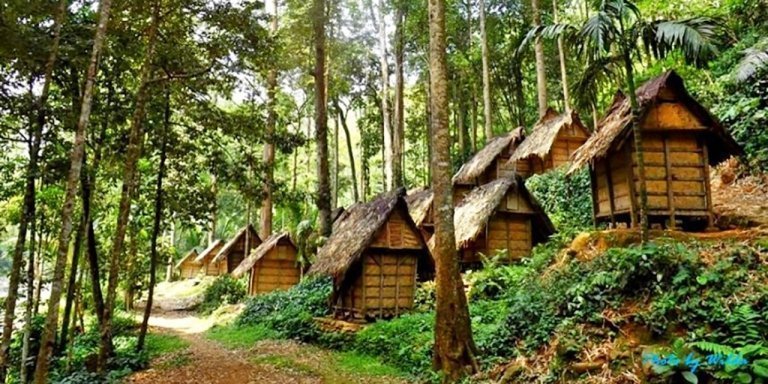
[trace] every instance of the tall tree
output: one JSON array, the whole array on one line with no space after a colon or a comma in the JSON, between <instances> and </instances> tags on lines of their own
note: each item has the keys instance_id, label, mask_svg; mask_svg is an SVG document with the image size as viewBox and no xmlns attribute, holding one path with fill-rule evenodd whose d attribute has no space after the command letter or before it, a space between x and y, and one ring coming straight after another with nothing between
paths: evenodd
<instances>
[{"instance_id":1,"label":"tall tree","mask_svg":"<svg viewBox=\"0 0 768 384\"><path fill-rule=\"evenodd\" d=\"M381 107L383 144L385 187L388 191L395 186L393 164L395 150L393 144L392 123L391 125L389 106L389 68L387 56L387 38L385 12L385 6L383 0L378 0L375 13L373 10L373 5L371 5L371 14L378 33L379 53L379 63L381 74L381 95L380 97Z\"/></svg>"},{"instance_id":2,"label":"tall tree","mask_svg":"<svg viewBox=\"0 0 768 384\"><path fill-rule=\"evenodd\" d=\"M330 236L332 227L331 214L331 203L327 123L327 105L325 79L326 70L325 65L326 56L325 49L325 27L326 21L325 0L313 0L312 23L313 23L315 59L314 76L315 106L315 122L317 169L317 205L319 213L319 231L322 236Z\"/></svg>"},{"instance_id":3,"label":"tall tree","mask_svg":"<svg viewBox=\"0 0 768 384\"><path fill-rule=\"evenodd\" d=\"M153 225L150 242L150 264L148 292L138 339L136 349L139 352L143 350L153 303L153 298L156 281L156 274L158 262L158 239L162 230L163 200L163 182L166 172L167 150L171 116L170 93L170 86L166 84L165 97L164 116L162 130L159 135L160 145L160 156L155 189L155 195Z\"/></svg>"},{"instance_id":4,"label":"tall tree","mask_svg":"<svg viewBox=\"0 0 768 384\"><path fill-rule=\"evenodd\" d=\"M126 153L123 178L114 236L109 256L109 262L104 317L100 327L100 345L98 363L99 370L105 370L108 359L112 357L113 352L112 333L112 317L114 312L121 261L125 237L130 215L130 207L138 182L138 162L141 152L143 137L143 123L145 112L150 96L149 88L155 51L156 39L160 21L161 0L155 0L152 7L150 24L147 34L147 46L140 72L140 82L138 86Z\"/></svg>"},{"instance_id":5,"label":"tall tree","mask_svg":"<svg viewBox=\"0 0 768 384\"><path fill-rule=\"evenodd\" d=\"M562 36L558 36L557 40L557 44L559 56L560 69L561 75L561 82L563 94L563 99L565 108L565 112L571 112L570 102L569 87L567 74L565 54L563 38ZM553 20L555 24L558 24L558 18L557 0L552 0L553 10Z\"/></svg>"},{"instance_id":6,"label":"tall tree","mask_svg":"<svg viewBox=\"0 0 768 384\"><path fill-rule=\"evenodd\" d=\"M67 178L61 216L60 215L61 226L58 241L54 273L51 287L48 310L44 328L40 341L40 349L37 359L34 380L34 384L42 384L46 383L55 340L55 334L58 324L59 303L61 296L64 272L72 228L75 196L82 166L85 147L85 136L90 115L99 59L106 35L107 26L110 14L111 0L102 0L99 5L99 18L96 30L83 93L81 110L70 159L70 168Z\"/></svg>"},{"instance_id":7,"label":"tall tree","mask_svg":"<svg viewBox=\"0 0 768 384\"><path fill-rule=\"evenodd\" d=\"M544 48L542 39L537 36L534 46L536 72L537 86L537 93L539 117L546 115L547 105L546 68L545 66ZM541 28L541 11L539 5L539 0L531 0L533 17L534 28Z\"/></svg>"},{"instance_id":8,"label":"tall tree","mask_svg":"<svg viewBox=\"0 0 768 384\"><path fill-rule=\"evenodd\" d=\"M405 185L403 155L404 150L405 128L404 117L405 113L404 106L404 68L405 24L406 13L404 8L407 2L403 1L398 1L396 5L395 16L395 40L394 44L395 50L395 90L394 121L393 140L392 144L393 148L392 168L393 176L393 187L399 187Z\"/></svg>"},{"instance_id":9,"label":"tall tree","mask_svg":"<svg viewBox=\"0 0 768 384\"><path fill-rule=\"evenodd\" d=\"M482 69L483 95L484 126L486 141L490 140L494 135L492 125L492 112L490 84L489 53L486 28L485 1L481 0L479 2L479 13L480 23L481 43Z\"/></svg>"},{"instance_id":10,"label":"tall tree","mask_svg":"<svg viewBox=\"0 0 768 384\"><path fill-rule=\"evenodd\" d=\"M62 24L66 13L67 0L60 0L54 16L53 35L49 54L45 63L44 72L43 86L40 96L36 102L37 115L34 123L30 122L31 129L29 140L29 158L26 173L26 184L23 209L16 244L13 252L8 294L5 304L2 338L0 342L0 382L4 382L6 377L8 356L10 346L21 272L23 262L22 258L25 247L28 227L35 219L36 213L35 181L38 176L38 168L39 154L46 118L49 91L52 80L53 71L58 55ZM27 297L27 306L32 306L31 297ZM35 251L32 247L30 253ZM31 284L31 280L26 283Z\"/></svg>"},{"instance_id":11,"label":"tall tree","mask_svg":"<svg viewBox=\"0 0 768 384\"><path fill-rule=\"evenodd\" d=\"M467 373L468 366L475 370L477 365L475 358L476 348L473 341L467 301L459 268L459 256L455 246L453 197L452 184L452 166L450 153L451 139L449 130L448 91L448 79L446 53L445 0L429 0L429 55L431 122L430 136L432 143L431 167L432 171L432 187L434 191L435 241L434 252L436 268L436 323L435 327L434 364L435 368L442 370L446 381L454 382Z\"/></svg>"},{"instance_id":12,"label":"tall tree","mask_svg":"<svg viewBox=\"0 0 768 384\"><path fill-rule=\"evenodd\" d=\"M260 228L259 232L262 239L268 238L272 234L273 208L273 196L275 149L274 143L275 127L277 118L276 111L277 63L275 62L269 70L267 76L267 98L266 142L264 146L263 158L265 170L264 179L264 197L261 208L260 217ZM272 5L274 12L270 25L271 36L275 37L278 29L278 0L273 0Z\"/></svg>"}]
</instances>

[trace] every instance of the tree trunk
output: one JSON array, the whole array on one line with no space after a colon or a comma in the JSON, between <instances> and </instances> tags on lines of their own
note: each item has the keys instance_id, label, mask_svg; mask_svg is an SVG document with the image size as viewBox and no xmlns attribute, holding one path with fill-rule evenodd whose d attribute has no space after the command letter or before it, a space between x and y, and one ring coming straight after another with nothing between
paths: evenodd
<instances>
[{"instance_id":1,"label":"tree trunk","mask_svg":"<svg viewBox=\"0 0 768 384\"><path fill-rule=\"evenodd\" d=\"M525 97L523 83L523 77L521 67L521 63L517 61L516 65L513 65L514 78L515 82L515 97L517 104L517 124L522 127L525 126Z\"/></svg>"},{"instance_id":2,"label":"tree trunk","mask_svg":"<svg viewBox=\"0 0 768 384\"><path fill-rule=\"evenodd\" d=\"M643 243L648 242L648 231L649 227L648 218L648 201L646 180L645 175L644 152L642 136L642 131L639 120L640 116L639 106L636 95L636 90L631 55L628 50L624 52L624 60L627 86L632 110L632 128L634 139L634 148L638 171L640 201L639 204L639 214L641 237Z\"/></svg>"},{"instance_id":3,"label":"tree trunk","mask_svg":"<svg viewBox=\"0 0 768 384\"><path fill-rule=\"evenodd\" d=\"M335 210L338 206L339 182L339 121L338 116L334 117L332 113L332 119L334 123L333 140L334 141L333 146L333 159L332 176L331 207Z\"/></svg>"},{"instance_id":4,"label":"tree trunk","mask_svg":"<svg viewBox=\"0 0 768 384\"><path fill-rule=\"evenodd\" d=\"M494 137L492 125L492 112L490 85L489 52L486 29L485 2L484 0L480 0L479 5L480 28L481 38L482 73L483 93L484 131L485 129L486 142Z\"/></svg>"},{"instance_id":5,"label":"tree trunk","mask_svg":"<svg viewBox=\"0 0 768 384\"><path fill-rule=\"evenodd\" d=\"M140 352L143 350L153 303L153 296L156 283L156 272L158 260L157 242L161 231L161 222L163 207L163 181L166 169L167 149L167 136L170 124L171 113L170 102L170 90L166 87L164 118L164 123L160 137L161 143L160 160L156 184L155 195L153 226L150 243L150 274L147 301L145 306L139 335L135 351Z\"/></svg>"},{"instance_id":6,"label":"tree trunk","mask_svg":"<svg viewBox=\"0 0 768 384\"><path fill-rule=\"evenodd\" d=\"M78 272L79 261L82 248L82 244L87 230L87 218L83 215L76 234L67 289L64 312L62 322L59 345L56 352L58 354L65 350L67 343L68 332L71 314L73 305Z\"/></svg>"},{"instance_id":7,"label":"tree trunk","mask_svg":"<svg viewBox=\"0 0 768 384\"><path fill-rule=\"evenodd\" d=\"M371 16L379 37L379 62L381 74L381 108L383 132L384 179L385 190L391 190L394 186L394 174L393 163L395 151L392 140L393 140L392 127L390 120L388 101L389 95L389 78L387 54L387 39L384 3L382 0L378 0L376 13L371 8Z\"/></svg>"},{"instance_id":8,"label":"tree trunk","mask_svg":"<svg viewBox=\"0 0 768 384\"><path fill-rule=\"evenodd\" d=\"M319 231L322 236L330 236L332 228L328 155L327 112L327 105L325 81L325 25L326 21L325 8L325 0L313 0L313 21L315 60L314 78L315 82L315 122L317 169L317 205L319 213Z\"/></svg>"},{"instance_id":9,"label":"tree trunk","mask_svg":"<svg viewBox=\"0 0 768 384\"><path fill-rule=\"evenodd\" d=\"M13 328L13 321L15 317L16 302L18 298L18 290L23 262L22 257L26 242L27 227L35 218L36 209L35 204L35 179L37 178L39 153L42 140L42 135L46 120L47 101L54 67L56 62L61 34L61 29L66 12L67 1L61 0L54 16L53 35L50 52L44 67L45 73L43 87L40 97L36 103L37 114L35 123L29 125L33 128L30 134L29 160L26 172L26 187L24 197L24 204L17 239L12 258L8 292L5 303L2 338L0 342L0 383L6 380L8 356Z\"/></svg>"},{"instance_id":10,"label":"tree trunk","mask_svg":"<svg viewBox=\"0 0 768 384\"><path fill-rule=\"evenodd\" d=\"M543 42L540 36L537 36L535 40L534 50L535 54L535 60L537 83L537 91L538 103L539 117L543 117L546 113L547 107L547 94L546 73ZM541 17L539 5L539 0L532 0L532 8L534 27L535 28L541 27Z\"/></svg>"},{"instance_id":11,"label":"tree trunk","mask_svg":"<svg viewBox=\"0 0 768 384\"><path fill-rule=\"evenodd\" d=\"M570 112L571 108L570 105L569 88L567 76L566 63L564 47L562 35L557 38L557 45L558 47L562 86L563 92L563 98L565 109L565 113ZM553 7L553 11L554 23L557 24L558 23L558 19L557 0L553 0L552 3Z\"/></svg>"},{"instance_id":12,"label":"tree trunk","mask_svg":"<svg viewBox=\"0 0 768 384\"><path fill-rule=\"evenodd\" d=\"M215 173L211 175L212 192L213 198L213 209L211 213L211 224L210 231L208 235L208 247L215 241L216 237L217 224L218 196L218 192L217 177Z\"/></svg>"},{"instance_id":13,"label":"tree trunk","mask_svg":"<svg viewBox=\"0 0 768 384\"><path fill-rule=\"evenodd\" d=\"M259 233L262 239L268 238L272 234L273 208L273 185L275 153L274 140L276 120L276 104L277 70L275 66L269 70L267 77L267 106L266 135L267 139L264 146L263 159L266 171L264 176L265 180L264 191L264 198L261 205ZM274 14L271 21L270 28L271 35L276 36L278 28L278 4L277 0L273 0Z\"/></svg>"},{"instance_id":14,"label":"tree trunk","mask_svg":"<svg viewBox=\"0 0 768 384\"><path fill-rule=\"evenodd\" d=\"M69 327L76 287L78 273L82 273L78 270L82 247L83 242L86 236L88 222L89 218L84 210L81 216L80 224L76 233L75 243L66 297L64 315L62 322L62 328L59 345L55 353L60 354L64 351L68 343ZM73 123L76 129L76 121L78 113L78 108L80 104L79 83L79 77L73 68L70 72L69 90L71 95ZM87 172L81 172L81 185L83 182ZM83 168L85 168L87 155L85 153ZM23 379L22 382L27 382Z\"/></svg>"},{"instance_id":15,"label":"tree trunk","mask_svg":"<svg viewBox=\"0 0 768 384\"><path fill-rule=\"evenodd\" d=\"M355 165L355 161L352 142L351 136L348 125L347 126L346 116L342 110L338 101L339 100L334 99L334 106L335 108L345 134L347 150L348 152L350 164L353 192L354 202L358 202L360 201L358 188L357 183L357 179Z\"/></svg>"},{"instance_id":16,"label":"tree trunk","mask_svg":"<svg viewBox=\"0 0 768 384\"><path fill-rule=\"evenodd\" d=\"M23 340L22 341L21 362L19 374L19 379L21 383L28 383L28 371L27 367L29 360L29 356L31 344L32 322L32 316L36 313L35 288L35 253L36 243L35 239L38 229L36 220L32 218L30 227L30 242L28 254L29 254L26 274L27 290L27 299L25 308ZM42 229L42 225L39 227Z\"/></svg>"},{"instance_id":17,"label":"tree trunk","mask_svg":"<svg viewBox=\"0 0 768 384\"><path fill-rule=\"evenodd\" d=\"M59 303L61 295L63 278L72 227L75 195L80 175L85 146L85 135L91 110L92 99L98 65L98 61L105 38L110 11L111 0L101 0L99 8L99 19L94 39L82 100L82 106L72 149L69 172L67 179L61 217L61 230L59 235L56 259L48 309L45 325L40 342L40 346L34 378L34 384L44 384L47 379L50 361L53 350L58 321Z\"/></svg>"},{"instance_id":18,"label":"tree trunk","mask_svg":"<svg viewBox=\"0 0 768 384\"><path fill-rule=\"evenodd\" d=\"M122 186L114 237L109 257L108 283L103 322L100 331L101 342L98 361L98 370L103 373L106 369L107 360L113 355L112 332L112 320L119 276L121 257L129 218L131 202L138 182L137 165L141 152L143 137L143 121L147 104L149 100L149 81L151 73L152 61L154 57L156 37L159 23L160 0L155 0L147 39L147 48L141 70L139 87L136 93L136 100L134 112L132 116L129 140L126 152L125 169L123 175Z\"/></svg>"},{"instance_id":19,"label":"tree trunk","mask_svg":"<svg viewBox=\"0 0 768 384\"><path fill-rule=\"evenodd\" d=\"M395 40L395 101L394 118L395 122L393 138L393 164L392 168L393 178L393 187L400 187L405 184L404 175L404 163L403 159L405 135L404 118L405 113L404 106L404 31L405 17L404 4L400 3L396 5L395 24L396 22Z\"/></svg>"},{"instance_id":20,"label":"tree trunk","mask_svg":"<svg viewBox=\"0 0 768 384\"><path fill-rule=\"evenodd\" d=\"M446 56L445 0L429 0L430 70L431 105L432 120L431 137L433 152L431 159L432 169L432 186L434 191L435 225L436 301L435 341L433 359L434 367L443 371L445 381L455 382L462 376L476 369L475 353L476 349L472 337L467 302L460 273L458 255L455 246L453 219L452 166L450 156L451 141L448 128L448 80Z\"/></svg>"}]
</instances>

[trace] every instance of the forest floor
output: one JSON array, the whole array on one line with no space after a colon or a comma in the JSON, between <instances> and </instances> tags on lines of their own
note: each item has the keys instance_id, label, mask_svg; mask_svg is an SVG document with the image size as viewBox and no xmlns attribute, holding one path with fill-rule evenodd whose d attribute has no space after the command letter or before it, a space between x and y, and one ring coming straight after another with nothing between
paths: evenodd
<instances>
[{"instance_id":1,"label":"forest floor","mask_svg":"<svg viewBox=\"0 0 768 384\"><path fill-rule=\"evenodd\" d=\"M263 340L243 349L211 340L206 335L206 331L214 325L214 319L199 317L191 312L161 312L152 314L150 322L151 332L178 336L189 344L185 349L153 359L149 369L135 373L126 379L125 383L137 384L236 383L320 384L351 383L380 384L391 383L408 383L404 378L395 376L397 372L388 372L370 368L369 362L347 354L322 349L317 347L286 340Z\"/></svg>"}]
</instances>

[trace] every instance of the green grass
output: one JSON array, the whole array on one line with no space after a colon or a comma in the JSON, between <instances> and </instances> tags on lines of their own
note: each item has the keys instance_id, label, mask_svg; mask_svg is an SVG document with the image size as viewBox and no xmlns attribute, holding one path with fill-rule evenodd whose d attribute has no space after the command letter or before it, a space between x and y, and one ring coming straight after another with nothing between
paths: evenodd
<instances>
[{"instance_id":1,"label":"green grass","mask_svg":"<svg viewBox=\"0 0 768 384\"><path fill-rule=\"evenodd\" d=\"M270 365L283 370L287 370L314 376L318 374L309 365L303 364L289 357L278 355L267 355L263 356L260 356L254 359L255 364L263 364Z\"/></svg>"},{"instance_id":2,"label":"green grass","mask_svg":"<svg viewBox=\"0 0 768 384\"><path fill-rule=\"evenodd\" d=\"M353 351L349 351L336 354L336 361L338 368L350 373L364 374L367 376L377 376L400 377L404 376L403 372L394 367L385 364L374 357L368 355L364 355Z\"/></svg>"},{"instance_id":3,"label":"green grass","mask_svg":"<svg viewBox=\"0 0 768 384\"><path fill-rule=\"evenodd\" d=\"M258 341L277 338L275 331L264 326L260 325L239 326L231 325L214 326L206 332L206 337L220 343L225 347L229 349L237 349L250 347Z\"/></svg>"},{"instance_id":4,"label":"green grass","mask_svg":"<svg viewBox=\"0 0 768 384\"><path fill-rule=\"evenodd\" d=\"M150 357L154 357L172 353L179 351L188 347L189 343L178 336L165 334L149 333L146 337L146 345L145 347Z\"/></svg>"}]
</instances>

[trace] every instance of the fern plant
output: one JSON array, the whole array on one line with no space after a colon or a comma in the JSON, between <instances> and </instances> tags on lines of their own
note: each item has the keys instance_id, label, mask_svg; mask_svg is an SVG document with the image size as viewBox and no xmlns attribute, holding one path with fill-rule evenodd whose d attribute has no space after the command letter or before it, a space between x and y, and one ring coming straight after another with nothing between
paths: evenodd
<instances>
[{"instance_id":1,"label":"fern plant","mask_svg":"<svg viewBox=\"0 0 768 384\"><path fill-rule=\"evenodd\" d=\"M768 383L768 348L761 343L757 344L748 344L735 348L725 345L703 341L690 343L686 346L709 354L709 356L714 356L721 357L716 359L708 358L705 370L715 378L729 382L742 383L752 383L759 384Z\"/></svg>"}]
</instances>

